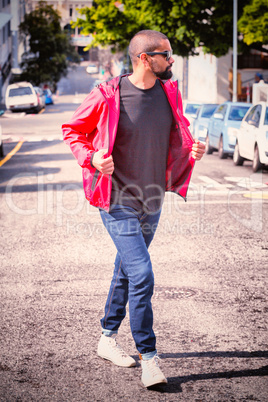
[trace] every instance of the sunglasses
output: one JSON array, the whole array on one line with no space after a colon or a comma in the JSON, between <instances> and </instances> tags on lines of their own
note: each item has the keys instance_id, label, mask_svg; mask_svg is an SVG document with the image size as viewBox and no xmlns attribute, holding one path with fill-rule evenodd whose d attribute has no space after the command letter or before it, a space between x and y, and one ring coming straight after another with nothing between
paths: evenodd
<instances>
[{"instance_id":1,"label":"sunglasses","mask_svg":"<svg viewBox=\"0 0 268 402\"><path fill-rule=\"evenodd\" d=\"M143 53L148 55L151 56L157 55L161 55L165 56L167 62L168 61L169 61L172 56L173 52L171 49L170 51L158 52L143 52L136 56L140 58L141 54L143 54Z\"/></svg>"}]
</instances>

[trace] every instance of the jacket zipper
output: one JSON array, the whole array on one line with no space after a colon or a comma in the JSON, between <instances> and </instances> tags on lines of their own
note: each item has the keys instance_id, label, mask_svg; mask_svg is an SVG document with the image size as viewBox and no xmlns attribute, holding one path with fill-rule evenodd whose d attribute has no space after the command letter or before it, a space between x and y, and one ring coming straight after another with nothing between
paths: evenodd
<instances>
[{"instance_id":1,"label":"jacket zipper","mask_svg":"<svg viewBox=\"0 0 268 402\"><path fill-rule=\"evenodd\" d=\"M178 102L178 98L179 84L177 79L177 89L176 100L177 112L184 127L184 128L188 134L188 130L189 131L188 127L186 127L186 126L183 119L182 119L179 108ZM192 138L192 135L191 136Z\"/></svg>"},{"instance_id":2,"label":"jacket zipper","mask_svg":"<svg viewBox=\"0 0 268 402\"><path fill-rule=\"evenodd\" d=\"M178 99L178 95L179 87L178 80L175 82L177 82L177 86L176 101L176 111L179 117L181 122L184 127L185 131L188 132L188 129L185 124L182 118L179 110ZM173 112L174 117L176 122L179 128L179 122L176 117L176 113ZM174 110L172 102L169 102L172 109L173 110ZM167 93L168 97L169 99L169 96Z\"/></svg>"},{"instance_id":3,"label":"jacket zipper","mask_svg":"<svg viewBox=\"0 0 268 402\"><path fill-rule=\"evenodd\" d=\"M110 133L109 129L110 111L110 107L108 102L100 88L99 89L107 104L108 108L108 142L108 153L109 155L110 141ZM91 186L91 190L94 191L98 178L101 173L100 171L96 170L96 172L94 174ZM109 183L111 179L111 175L109 175Z\"/></svg>"}]
</instances>

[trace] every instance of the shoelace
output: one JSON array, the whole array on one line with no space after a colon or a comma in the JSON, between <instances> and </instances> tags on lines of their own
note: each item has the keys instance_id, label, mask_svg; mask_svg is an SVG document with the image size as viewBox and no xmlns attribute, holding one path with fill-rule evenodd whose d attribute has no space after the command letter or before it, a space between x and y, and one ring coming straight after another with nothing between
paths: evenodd
<instances>
[{"instance_id":1,"label":"shoelace","mask_svg":"<svg viewBox=\"0 0 268 402\"><path fill-rule=\"evenodd\" d=\"M151 373L154 376L159 374L159 370L160 368L159 366L160 360L159 356L154 356L153 358L147 361L147 365L148 369Z\"/></svg>"},{"instance_id":2,"label":"shoelace","mask_svg":"<svg viewBox=\"0 0 268 402\"><path fill-rule=\"evenodd\" d=\"M121 357L126 358L124 357L128 357L128 355L126 353L116 341L116 339L114 338L112 338L114 342L111 341L111 345L113 348L115 352L116 353Z\"/></svg>"}]
</instances>

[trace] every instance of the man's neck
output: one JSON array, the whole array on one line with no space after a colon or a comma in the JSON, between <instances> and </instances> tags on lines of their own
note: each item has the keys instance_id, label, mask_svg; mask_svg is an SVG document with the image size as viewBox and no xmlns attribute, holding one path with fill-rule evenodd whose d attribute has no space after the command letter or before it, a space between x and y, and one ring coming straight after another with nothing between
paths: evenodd
<instances>
[{"instance_id":1,"label":"man's neck","mask_svg":"<svg viewBox=\"0 0 268 402\"><path fill-rule=\"evenodd\" d=\"M147 74L141 75L134 72L132 75L128 76L128 78L135 87L142 89L148 89L152 88L155 84L157 78L156 77L154 74Z\"/></svg>"}]
</instances>

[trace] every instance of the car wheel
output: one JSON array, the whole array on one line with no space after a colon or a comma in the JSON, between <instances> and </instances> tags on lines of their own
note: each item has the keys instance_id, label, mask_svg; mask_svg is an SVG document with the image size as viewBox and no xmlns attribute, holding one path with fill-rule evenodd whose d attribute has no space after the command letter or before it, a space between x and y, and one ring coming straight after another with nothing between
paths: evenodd
<instances>
[{"instance_id":1,"label":"car wheel","mask_svg":"<svg viewBox=\"0 0 268 402\"><path fill-rule=\"evenodd\" d=\"M244 161L244 158L240 155L238 142L236 142L235 148L233 156L233 160L235 165L238 166L242 166Z\"/></svg>"},{"instance_id":2,"label":"car wheel","mask_svg":"<svg viewBox=\"0 0 268 402\"><path fill-rule=\"evenodd\" d=\"M38 106L34 108L34 113L38 114L41 110L40 106L38 104Z\"/></svg>"},{"instance_id":3,"label":"car wheel","mask_svg":"<svg viewBox=\"0 0 268 402\"><path fill-rule=\"evenodd\" d=\"M224 159L228 156L227 155L224 151L223 144L223 136L220 137L219 148L219 157L220 159Z\"/></svg>"},{"instance_id":4,"label":"car wheel","mask_svg":"<svg viewBox=\"0 0 268 402\"><path fill-rule=\"evenodd\" d=\"M253 172L257 172L259 170L263 167L263 165L260 161L259 154L259 150L257 144L255 147L253 161Z\"/></svg>"},{"instance_id":5,"label":"car wheel","mask_svg":"<svg viewBox=\"0 0 268 402\"><path fill-rule=\"evenodd\" d=\"M213 153L213 149L210 145L209 139L209 135L207 133L205 145L205 150L206 154L211 154Z\"/></svg>"}]
</instances>

